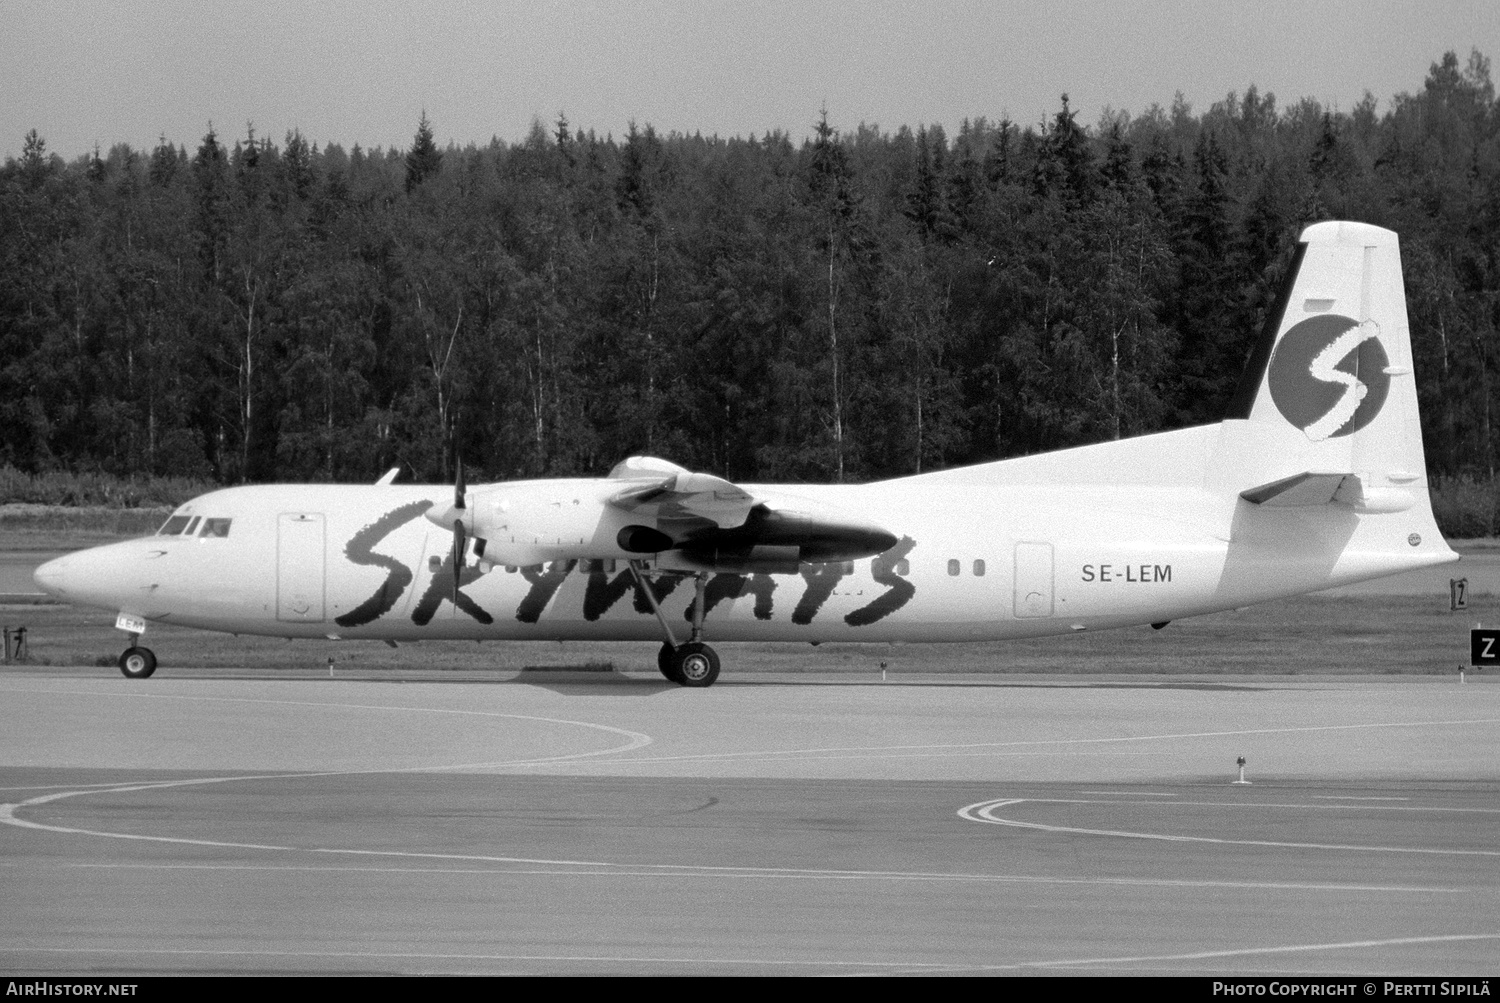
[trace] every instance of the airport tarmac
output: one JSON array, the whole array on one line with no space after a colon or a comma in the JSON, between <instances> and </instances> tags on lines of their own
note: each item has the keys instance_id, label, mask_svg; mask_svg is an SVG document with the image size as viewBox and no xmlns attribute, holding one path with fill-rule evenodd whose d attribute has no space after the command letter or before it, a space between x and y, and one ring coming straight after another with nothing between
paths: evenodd
<instances>
[{"instance_id":1,"label":"airport tarmac","mask_svg":"<svg viewBox=\"0 0 1500 1003\"><path fill-rule=\"evenodd\" d=\"M816 674L727 678L710 690L684 690L645 673L520 673L507 680L438 683L413 671L371 679L289 679L271 672L127 681L108 669L25 668L0 671L0 968L12 974L284 973L869 974L1495 975L1500 962L1500 683L1439 677L948 676L886 686Z\"/></svg>"}]
</instances>

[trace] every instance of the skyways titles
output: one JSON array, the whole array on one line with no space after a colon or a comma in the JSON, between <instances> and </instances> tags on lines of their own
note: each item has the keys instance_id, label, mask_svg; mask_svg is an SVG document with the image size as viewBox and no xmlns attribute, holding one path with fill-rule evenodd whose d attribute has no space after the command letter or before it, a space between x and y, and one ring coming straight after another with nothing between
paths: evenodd
<instances>
[{"instance_id":1,"label":"skyways titles","mask_svg":"<svg viewBox=\"0 0 1500 1003\"><path fill-rule=\"evenodd\" d=\"M398 559L373 549L396 529L422 515L433 503L421 500L390 511L356 533L345 546L345 556L352 564L383 568L387 576L367 599L334 621L342 627L354 627L371 623L393 610L416 578L411 568ZM409 614L418 627L430 623L444 601L454 602L459 610L483 625L494 623L494 615L462 590L482 578L483 571L473 565L459 569L457 591L454 587L454 566L452 553L444 556ZM903 537L897 545L871 561L871 575L885 590L868 603L843 618L853 627L872 624L907 604L916 592L915 585L895 573L896 566L916 547L911 537ZM651 615L651 603L629 571L606 572L601 561L588 565L583 610L585 619L594 622L630 594L637 614ZM770 574L720 574L711 577L705 595L705 614L720 602L753 595L755 618L763 621L773 617L773 594L780 585ZM579 567L579 561L568 560L517 569L530 587L513 612L517 621L535 624L562 585ZM809 625L838 585L851 574L847 564L805 565L800 575L805 585L791 612L791 621L799 625ZM685 579L681 576L662 575L650 585L657 602L664 600Z\"/></svg>"}]
</instances>

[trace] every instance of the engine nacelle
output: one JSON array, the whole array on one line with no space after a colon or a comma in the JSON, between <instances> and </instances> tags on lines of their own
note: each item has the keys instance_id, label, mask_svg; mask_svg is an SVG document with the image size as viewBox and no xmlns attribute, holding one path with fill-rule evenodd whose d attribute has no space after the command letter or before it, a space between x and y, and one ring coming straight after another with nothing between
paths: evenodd
<instances>
[{"instance_id":1,"label":"engine nacelle","mask_svg":"<svg viewBox=\"0 0 1500 1003\"><path fill-rule=\"evenodd\" d=\"M603 558L628 556L615 539L626 520L624 514L606 504L591 487L594 482L556 481L504 487L475 493L471 507L470 532L483 541L482 558L488 564L525 566L586 557Z\"/></svg>"},{"instance_id":2,"label":"engine nacelle","mask_svg":"<svg viewBox=\"0 0 1500 1003\"><path fill-rule=\"evenodd\" d=\"M663 567L696 572L796 574L801 565L851 561L880 554L896 544L897 535L850 514L803 499L786 497L755 504L729 528L713 519L663 505L645 505L632 498L622 506L618 484L605 480L559 480L510 483L477 489L465 495L465 504L427 513L432 522L447 529L461 521L483 566L532 566L558 561L588 559L648 559Z\"/></svg>"}]
</instances>

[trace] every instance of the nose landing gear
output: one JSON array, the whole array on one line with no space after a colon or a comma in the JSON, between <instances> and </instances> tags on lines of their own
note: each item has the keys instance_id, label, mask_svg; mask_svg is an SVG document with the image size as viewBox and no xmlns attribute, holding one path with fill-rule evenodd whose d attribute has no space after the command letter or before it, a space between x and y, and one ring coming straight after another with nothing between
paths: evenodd
<instances>
[{"instance_id":1,"label":"nose landing gear","mask_svg":"<svg viewBox=\"0 0 1500 1003\"><path fill-rule=\"evenodd\" d=\"M118 661L119 669L125 677L135 679L150 677L156 669L157 661L153 652L147 648L132 645L123 652Z\"/></svg>"},{"instance_id":2,"label":"nose landing gear","mask_svg":"<svg viewBox=\"0 0 1500 1003\"><path fill-rule=\"evenodd\" d=\"M114 625L128 636L130 645L120 656L117 663L120 670L125 677L133 679L143 679L151 676L157 668L157 661L153 651L138 644L146 627L146 621L142 617L121 611Z\"/></svg>"}]
</instances>

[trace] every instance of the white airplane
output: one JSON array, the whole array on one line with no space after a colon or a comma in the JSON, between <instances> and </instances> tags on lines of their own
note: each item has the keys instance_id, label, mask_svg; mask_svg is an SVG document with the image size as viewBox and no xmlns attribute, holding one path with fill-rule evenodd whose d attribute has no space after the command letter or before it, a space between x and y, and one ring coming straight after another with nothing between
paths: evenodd
<instances>
[{"instance_id":1,"label":"white airplane","mask_svg":"<svg viewBox=\"0 0 1500 1003\"><path fill-rule=\"evenodd\" d=\"M1436 527L1428 497L1397 236L1358 222L1326 222L1305 229L1288 280L1253 352L1225 421L1209 425L863 485L737 485L654 458L626 459L605 478L520 481L456 487L396 485L393 470L373 486L295 485L237 487L208 493L180 507L153 536L68 554L36 569L36 584L64 601L112 610L132 642L118 662L128 678L151 676L157 659L138 642L151 621L242 634L334 639L657 640L661 673L684 686L710 686L719 675L719 656L705 641L959 641L1005 639L1165 622L1457 560Z\"/></svg>"}]
</instances>

